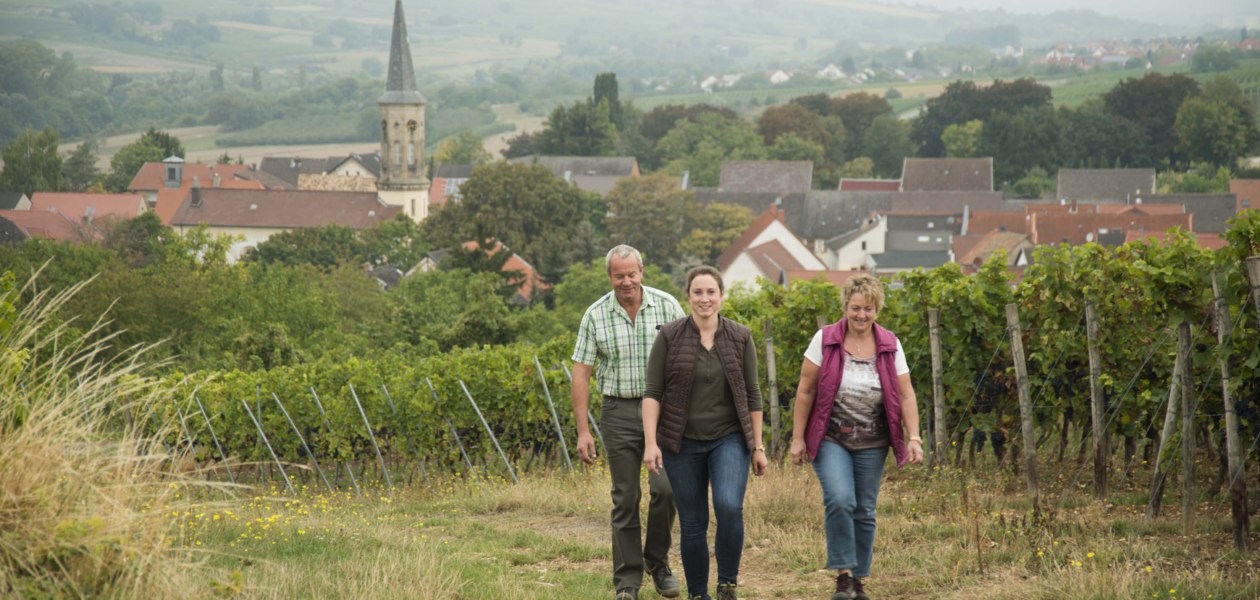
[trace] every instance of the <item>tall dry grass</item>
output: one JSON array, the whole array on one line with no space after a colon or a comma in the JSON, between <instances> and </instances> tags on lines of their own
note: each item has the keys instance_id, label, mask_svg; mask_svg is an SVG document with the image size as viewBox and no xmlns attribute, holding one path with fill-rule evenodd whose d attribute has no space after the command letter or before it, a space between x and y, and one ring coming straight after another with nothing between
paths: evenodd
<instances>
[{"instance_id":1,"label":"tall dry grass","mask_svg":"<svg viewBox=\"0 0 1260 600\"><path fill-rule=\"evenodd\" d=\"M102 333L103 320L84 324L62 318L59 311L86 282L54 295L34 290L37 274L21 287L15 287L11 273L0 275L0 597L178 598L199 595L189 553L172 546L178 535L171 516L187 502L187 482L172 470L173 459L152 431L146 436L139 424L153 425L144 408L171 400L161 396L152 379L146 378L145 347L134 347L105 359L113 339Z\"/></svg>"}]
</instances>

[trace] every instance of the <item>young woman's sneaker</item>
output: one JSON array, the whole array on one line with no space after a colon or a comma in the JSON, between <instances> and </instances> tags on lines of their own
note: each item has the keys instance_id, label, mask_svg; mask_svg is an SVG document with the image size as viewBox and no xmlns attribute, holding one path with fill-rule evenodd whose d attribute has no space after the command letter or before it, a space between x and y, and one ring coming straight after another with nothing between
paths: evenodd
<instances>
[{"instance_id":1,"label":"young woman's sneaker","mask_svg":"<svg viewBox=\"0 0 1260 600\"><path fill-rule=\"evenodd\" d=\"M717 595L716 600L737 600L736 589L736 584L732 583L719 583L717 586Z\"/></svg>"}]
</instances>

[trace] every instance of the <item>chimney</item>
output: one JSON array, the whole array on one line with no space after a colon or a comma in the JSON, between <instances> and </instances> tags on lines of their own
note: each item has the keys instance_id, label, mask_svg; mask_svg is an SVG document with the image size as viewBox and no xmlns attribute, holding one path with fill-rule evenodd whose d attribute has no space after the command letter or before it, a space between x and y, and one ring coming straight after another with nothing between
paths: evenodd
<instances>
[{"instance_id":1,"label":"chimney","mask_svg":"<svg viewBox=\"0 0 1260 600\"><path fill-rule=\"evenodd\" d=\"M220 188L221 178L217 172L213 174L212 181L212 187L216 188Z\"/></svg>"},{"instance_id":2,"label":"chimney","mask_svg":"<svg viewBox=\"0 0 1260 600\"><path fill-rule=\"evenodd\" d=\"M202 192L198 177L194 176L191 189L191 205L195 207L200 207L202 203Z\"/></svg>"},{"instance_id":3,"label":"chimney","mask_svg":"<svg viewBox=\"0 0 1260 600\"><path fill-rule=\"evenodd\" d=\"M681 178L680 189L684 190L689 189L690 182L689 181L689 170L685 170Z\"/></svg>"}]
</instances>

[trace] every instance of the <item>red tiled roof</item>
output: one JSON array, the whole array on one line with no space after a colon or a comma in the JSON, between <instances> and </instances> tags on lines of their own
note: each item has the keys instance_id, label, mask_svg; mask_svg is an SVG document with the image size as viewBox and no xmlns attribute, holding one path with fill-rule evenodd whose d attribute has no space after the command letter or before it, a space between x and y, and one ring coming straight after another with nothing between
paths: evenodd
<instances>
[{"instance_id":1,"label":"red tiled roof","mask_svg":"<svg viewBox=\"0 0 1260 600\"><path fill-rule=\"evenodd\" d=\"M717 262L719 270L726 271L738 256L747 249L754 239L767 227L774 221L785 222L785 215L775 206L771 205L752 223L747 227L740 237L723 251L719 257Z\"/></svg>"},{"instance_id":2,"label":"red tiled roof","mask_svg":"<svg viewBox=\"0 0 1260 600\"><path fill-rule=\"evenodd\" d=\"M967 235L981 235L1000 228L1004 228L1008 231L1026 234L1029 230L1029 219L1027 213L1010 211L973 211L969 217Z\"/></svg>"},{"instance_id":3,"label":"red tiled roof","mask_svg":"<svg viewBox=\"0 0 1260 600\"><path fill-rule=\"evenodd\" d=\"M1236 194L1236 213L1249 208L1252 209L1260 210L1260 179L1235 179L1230 181L1230 192Z\"/></svg>"},{"instance_id":4,"label":"red tiled roof","mask_svg":"<svg viewBox=\"0 0 1260 600\"><path fill-rule=\"evenodd\" d=\"M0 218L9 221L20 229L27 239L41 239L76 242L80 242L99 239L100 235L95 229L81 225L58 212L21 210L0 210Z\"/></svg>"},{"instance_id":5,"label":"red tiled roof","mask_svg":"<svg viewBox=\"0 0 1260 600\"><path fill-rule=\"evenodd\" d=\"M801 265L782 243L777 240L772 240L748 249L747 253L749 257L757 266L764 276L774 281L779 281L780 275L789 270L804 270L806 265Z\"/></svg>"},{"instance_id":6,"label":"red tiled roof","mask_svg":"<svg viewBox=\"0 0 1260 600\"><path fill-rule=\"evenodd\" d=\"M993 230L975 239L960 243L965 238L970 238L974 236L962 236L954 239L954 256L959 264L972 264L985 261L996 251L1000 249L1007 251L1008 257L1023 243L1028 239L1028 235L1014 232Z\"/></svg>"},{"instance_id":7,"label":"red tiled roof","mask_svg":"<svg viewBox=\"0 0 1260 600\"><path fill-rule=\"evenodd\" d=\"M450 198L446 193L446 189L449 178L440 176L434 176L429 189L429 203L430 207L445 206ZM465 177L456 179L468 179Z\"/></svg>"},{"instance_id":8,"label":"red tiled roof","mask_svg":"<svg viewBox=\"0 0 1260 600\"><path fill-rule=\"evenodd\" d=\"M1084 203L1078 204L1075 201L1070 203L1059 204L1043 203L1029 204L1025 206L1025 214L1066 213L1096 213L1099 205L1090 203L1088 204Z\"/></svg>"},{"instance_id":9,"label":"red tiled roof","mask_svg":"<svg viewBox=\"0 0 1260 600\"><path fill-rule=\"evenodd\" d=\"M851 278L857 275L869 272L862 270L832 270L820 271L798 270L787 270L787 281L789 284L794 281L807 280L811 280L819 277L823 277L837 287L841 287Z\"/></svg>"},{"instance_id":10,"label":"red tiled roof","mask_svg":"<svg viewBox=\"0 0 1260 600\"><path fill-rule=\"evenodd\" d=\"M517 254L513 253L507 260L501 269L505 271L519 271L522 275L520 279L514 280L509 283L518 285L518 294L524 301L529 302L532 298L532 294L537 290L549 290L551 286L541 281L533 267ZM496 239L493 247L487 251L487 255L497 253L505 247ZM475 250L479 245L474 241L467 241L461 245L467 250Z\"/></svg>"},{"instance_id":11,"label":"red tiled roof","mask_svg":"<svg viewBox=\"0 0 1260 600\"><path fill-rule=\"evenodd\" d=\"M972 234L952 237L952 252L955 258L955 262L962 264L966 264L962 257L966 256L968 252L977 247L981 241L985 239L989 234L986 233L982 234Z\"/></svg>"},{"instance_id":12,"label":"red tiled roof","mask_svg":"<svg viewBox=\"0 0 1260 600\"><path fill-rule=\"evenodd\" d=\"M178 188L162 188L157 191L156 203L154 210L161 221L165 224L170 225L173 218L181 205L188 195L192 187L192 180L188 179ZM243 179L220 180L220 189L233 189L262 190L268 188L259 181Z\"/></svg>"},{"instance_id":13,"label":"red tiled roof","mask_svg":"<svg viewBox=\"0 0 1260 600\"><path fill-rule=\"evenodd\" d=\"M1095 210L1098 214L1161 215L1168 215L1183 214L1186 212L1184 206L1180 204L1161 204L1149 203L1147 204L1115 205L1101 204L1095 206Z\"/></svg>"},{"instance_id":14,"label":"red tiled roof","mask_svg":"<svg viewBox=\"0 0 1260 600\"><path fill-rule=\"evenodd\" d=\"M375 193L283 190L239 190L219 188L202 188L200 206L193 206L193 193L187 194L171 220L171 225L184 226L207 225L225 227L300 228L338 224L356 228L366 228L392 218L402 210L400 206L390 206L381 202Z\"/></svg>"},{"instance_id":15,"label":"red tiled roof","mask_svg":"<svg viewBox=\"0 0 1260 600\"><path fill-rule=\"evenodd\" d=\"M1211 233L1192 233L1201 247L1210 250L1216 250L1228 246L1228 242L1221 234ZM1167 238L1167 231L1135 231L1131 230L1126 232L1125 242L1128 243L1140 240L1150 239L1157 243L1163 243Z\"/></svg>"},{"instance_id":16,"label":"red tiled roof","mask_svg":"<svg viewBox=\"0 0 1260 600\"><path fill-rule=\"evenodd\" d=\"M196 176L203 187L211 187L214 174L219 174L221 183L236 178L236 173L250 170L250 166L242 164L222 164L182 163L182 182L190 182ZM128 189L132 191L154 191L163 189L165 180L165 164L160 162L150 162L144 164L129 184Z\"/></svg>"},{"instance_id":17,"label":"red tiled roof","mask_svg":"<svg viewBox=\"0 0 1260 600\"><path fill-rule=\"evenodd\" d=\"M91 219L97 220L108 217L123 219L130 219L136 217L147 209L143 199L139 194L76 193L36 192L31 199L31 212L55 211L76 222L83 221L91 212Z\"/></svg>"},{"instance_id":18,"label":"red tiled roof","mask_svg":"<svg viewBox=\"0 0 1260 600\"><path fill-rule=\"evenodd\" d=\"M1029 228L1029 233L1035 244L1056 244L1065 242L1071 244L1082 244L1096 240L1100 229L1146 232L1156 231L1161 232L1174 227L1180 227L1185 230L1192 231L1192 214L1186 214L1135 216L1122 214L1091 214L1068 213L1064 214L1033 214Z\"/></svg>"},{"instance_id":19,"label":"red tiled roof","mask_svg":"<svg viewBox=\"0 0 1260 600\"><path fill-rule=\"evenodd\" d=\"M854 179L842 178L839 183L838 191L899 191L901 186L901 179L892 180L872 179Z\"/></svg>"}]
</instances>

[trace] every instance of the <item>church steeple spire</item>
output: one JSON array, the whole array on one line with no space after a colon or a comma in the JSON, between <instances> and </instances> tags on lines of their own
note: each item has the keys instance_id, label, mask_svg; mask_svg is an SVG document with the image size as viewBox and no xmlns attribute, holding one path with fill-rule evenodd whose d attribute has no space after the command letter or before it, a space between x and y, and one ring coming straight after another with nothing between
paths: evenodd
<instances>
[{"instance_id":1,"label":"church steeple spire","mask_svg":"<svg viewBox=\"0 0 1260 600\"><path fill-rule=\"evenodd\" d=\"M401 0L396 0L387 84L385 91L378 100L381 134L380 169L376 184L379 198L386 204L403 207L405 213L416 221L423 220L428 212L427 192L430 182L424 175L425 117L426 98L418 91L407 35Z\"/></svg>"},{"instance_id":2,"label":"church steeple spire","mask_svg":"<svg viewBox=\"0 0 1260 600\"><path fill-rule=\"evenodd\" d=\"M389 60L386 90L377 102L386 103L425 103L426 99L418 92L410 48L407 36L405 19L401 0L396 0Z\"/></svg>"}]
</instances>

